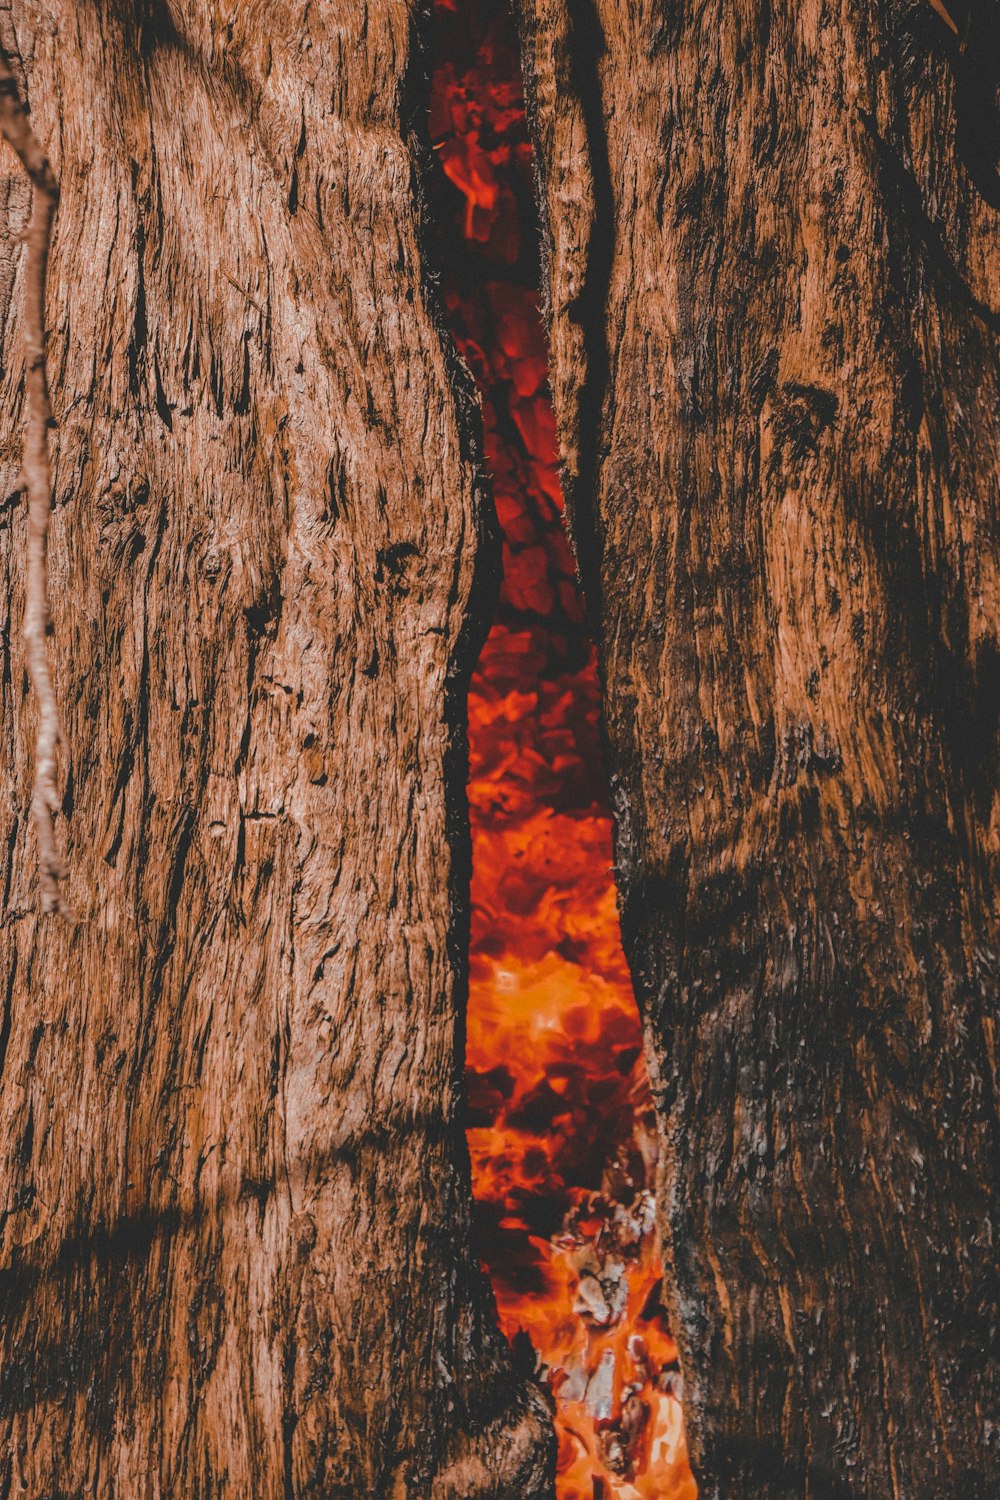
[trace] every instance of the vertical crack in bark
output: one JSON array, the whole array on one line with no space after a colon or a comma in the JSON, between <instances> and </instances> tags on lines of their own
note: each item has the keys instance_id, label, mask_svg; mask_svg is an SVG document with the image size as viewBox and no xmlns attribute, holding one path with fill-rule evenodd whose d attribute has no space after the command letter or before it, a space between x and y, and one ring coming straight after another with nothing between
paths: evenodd
<instances>
[{"instance_id":1,"label":"vertical crack in bark","mask_svg":"<svg viewBox=\"0 0 1000 1500\"><path fill-rule=\"evenodd\" d=\"M438 160L437 199L445 295L452 330L483 394L486 453L504 533L504 578L496 621L475 673L469 707L474 849L471 997L467 1059L469 1127L481 1251L490 1268L503 1326L524 1369L539 1369L554 1402L559 1448L557 1494L623 1496L644 1490L687 1500L694 1489L684 1455L676 1347L666 1328L652 1203L653 1126L635 995L620 947L613 888L607 789L601 769L596 661L586 629L578 574L567 543L539 296L537 209L512 7L502 1L457 9L440 0L442 35L434 69L432 136ZM614 249L613 222L580 195L574 301L568 309L576 339L588 335L591 384L574 397L600 421L609 374L604 319ZM574 97L598 79L604 39L596 15L575 17L578 66L561 91ZM602 456L597 443L588 443L583 464L595 476ZM597 138L598 174L608 187L607 151ZM584 155L586 131L578 111L575 136ZM581 467L573 460L563 472L570 488ZM589 129L602 136L599 104Z\"/></svg>"},{"instance_id":2,"label":"vertical crack in bark","mask_svg":"<svg viewBox=\"0 0 1000 1500\"><path fill-rule=\"evenodd\" d=\"M24 308L25 380L28 411L24 442L21 484L28 496L28 544L24 638L29 672L37 703L34 784L30 806L36 834L42 911L68 913L59 888L63 872L55 841L54 819L59 807L55 756L60 737L59 716L48 657L47 638L50 622L47 582L47 545L52 502L52 485L48 451L48 430L53 422L46 370L45 285L52 225L58 201L58 186L46 155L33 132L6 53L0 47L0 125L4 138L20 159L32 184L32 209L26 236L27 251Z\"/></svg>"},{"instance_id":3,"label":"vertical crack in bark","mask_svg":"<svg viewBox=\"0 0 1000 1500\"><path fill-rule=\"evenodd\" d=\"M448 732L443 765L450 864L448 952L455 979L454 1113L448 1122L458 1162L454 1191L465 1200L455 1206L465 1234L471 1234L472 1191L465 1127L464 1079L469 991L472 848L467 786L469 777L468 706L470 682L495 614L501 571L501 535L483 454L482 408L473 375L459 354L450 331L431 249L441 232L427 184L433 161L428 129L428 88L430 72L430 11L419 9L411 21L409 65L402 82L401 128L413 161L411 185L422 263L421 289L428 314L437 333L455 409L461 464L471 475L471 514L474 569L463 599L462 571L466 560L456 555L448 608L462 610L445 679L444 720ZM456 1388L463 1393L463 1406L478 1386L477 1411L459 1411L448 1451L434 1467L429 1483L432 1500L460 1500L486 1492L507 1500L526 1500L551 1494L555 1446L550 1414L538 1388L517 1369L496 1323L496 1312L485 1271L472 1260L458 1302L457 1324L449 1339ZM480 1364L473 1370L469 1357L473 1346Z\"/></svg>"}]
</instances>

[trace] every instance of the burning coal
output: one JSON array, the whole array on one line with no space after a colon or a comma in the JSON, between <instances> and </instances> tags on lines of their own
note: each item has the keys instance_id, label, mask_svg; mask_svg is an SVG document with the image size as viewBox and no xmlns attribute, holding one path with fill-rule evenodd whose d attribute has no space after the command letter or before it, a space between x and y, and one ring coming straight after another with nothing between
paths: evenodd
<instances>
[{"instance_id":1,"label":"burning coal","mask_svg":"<svg viewBox=\"0 0 1000 1500\"><path fill-rule=\"evenodd\" d=\"M559 1448L557 1492L561 1500L691 1498L696 1491L685 1458L676 1353L663 1313L653 1197L656 1141L636 1007L621 948L613 883L610 821L600 759L597 673L564 529L542 324L531 164L516 43L507 7L496 0L438 0L431 130L443 174L440 203L462 232L444 248L446 305L455 338L483 392L486 454L504 537L504 575L498 617L482 655L470 694L471 808L474 847L472 972L467 1051L470 1148L482 1254L491 1274L502 1327L511 1341L529 1339L555 1403Z\"/></svg>"}]
</instances>

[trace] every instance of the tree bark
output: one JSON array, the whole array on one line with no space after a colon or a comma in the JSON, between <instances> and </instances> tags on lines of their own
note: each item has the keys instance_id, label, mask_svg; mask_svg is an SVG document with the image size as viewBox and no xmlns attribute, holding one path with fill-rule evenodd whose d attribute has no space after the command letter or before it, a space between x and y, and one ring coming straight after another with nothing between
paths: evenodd
<instances>
[{"instance_id":1,"label":"tree bark","mask_svg":"<svg viewBox=\"0 0 1000 1500\"><path fill-rule=\"evenodd\" d=\"M32 722L20 635L26 517L16 486L23 402L19 317L28 190L12 157L2 160L9 233L0 255L2 351L2 729L8 774L0 811L5 906L0 961L0 1496L52 1497L533 1496L549 1493L550 1435L541 1398L515 1375L469 1242L469 1171L459 1116L468 916L463 724L466 677L492 601L490 525L479 478L472 397L427 299L413 129L415 7L407 0L201 4L188 0L15 0L0 26L63 190L50 269L49 363L56 419L51 577L55 676L65 738L61 826L75 925L39 915L29 807Z\"/></svg>"},{"instance_id":2,"label":"tree bark","mask_svg":"<svg viewBox=\"0 0 1000 1500\"><path fill-rule=\"evenodd\" d=\"M554 389L574 534L600 640L624 937L644 1015L664 1147L660 1205L676 1334L683 1352L693 1464L705 1497L984 1498L1000 1491L996 1339L998 874L1000 291L995 26L987 7L948 6L958 38L924 4L664 5L658 0L521 0L547 231Z\"/></svg>"}]
</instances>

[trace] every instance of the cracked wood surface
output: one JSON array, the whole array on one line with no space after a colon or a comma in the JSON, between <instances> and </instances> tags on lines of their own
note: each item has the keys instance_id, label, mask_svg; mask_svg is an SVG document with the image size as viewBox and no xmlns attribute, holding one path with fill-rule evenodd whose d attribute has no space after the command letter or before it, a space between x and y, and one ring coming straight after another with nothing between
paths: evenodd
<instances>
[{"instance_id":1,"label":"cracked wood surface","mask_svg":"<svg viewBox=\"0 0 1000 1500\"><path fill-rule=\"evenodd\" d=\"M998 863L1000 224L996 203L996 52L988 7L948 7L968 45L960 57L926 4L666 5L657 0L520 0L548 245L553 381L574 537L600 638L624 937L644 1014L664 1149L659 1202L675 1328L683 1352L692 1458L704 1500L989 1497L999 1490L996 1231L1000 1174L997 1113Z\"/></svg>"},{"instance_id":2,"label":"cracked wood surface","mask_svg":"<svg viewBox=\"0 0 1000 1500\"><path fill-rule=\"evenodd\" d=\"M15 0L0 25L63 191L50 268L49 363L56 419L51 579L57 688L65 732L63 841L75 927L39 917L29 809L32 723L20 636L26 518L15 483L24 399L19 316L27 190L12 157L0 178L7 227L0 250L2 655L4 913L0 945L0 1495L80 1497L531 1496L550 1493L548 1416L512 1371L484 1279L469 1251L469 1172L457 1114L466 974L468 847L463 785L465 679L492 601L489 525L477 470L473 401L426 300L411 114L415 7L404 0L204 4L188 0Z\"/></svg>"}]
</instances>

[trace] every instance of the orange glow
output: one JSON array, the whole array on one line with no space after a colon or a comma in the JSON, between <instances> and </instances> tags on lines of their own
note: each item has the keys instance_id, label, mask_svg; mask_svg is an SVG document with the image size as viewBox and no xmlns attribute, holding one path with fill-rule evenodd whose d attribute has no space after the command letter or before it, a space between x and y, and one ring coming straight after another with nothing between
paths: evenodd
<instances>
[{"instance_id":1,"label":"orange glow","mask_svg":"<svg viewBox=\"0 0 1000 1500\"><path fill-rule=\"evenodd\" d=\"M696 1490L685 1457L676 1357L660 1299L661 1273L654 1226L655 1129L635 1002L621 946L613 877L610 821L600 756L598 679L564 528L541 319L531 168L516 44L507 7L498 0L439 0L430 128L445 179L437 189L465 241L443 249L445 303L452 331L483 392L486 457L504 537L504 573L498 615L475 674L469 700L470 798L474 853L471 985L467 1038L468 1130L481 1253L490 1271L502 1327L511 1340L528 1335L556 1408L559 1500L692 1500Z\"/></svg>"}]
</instances>

